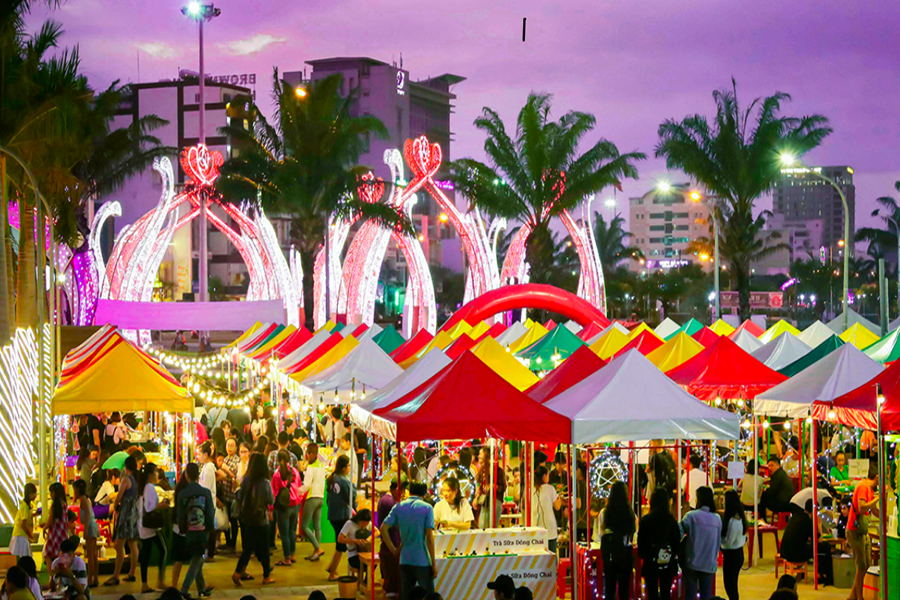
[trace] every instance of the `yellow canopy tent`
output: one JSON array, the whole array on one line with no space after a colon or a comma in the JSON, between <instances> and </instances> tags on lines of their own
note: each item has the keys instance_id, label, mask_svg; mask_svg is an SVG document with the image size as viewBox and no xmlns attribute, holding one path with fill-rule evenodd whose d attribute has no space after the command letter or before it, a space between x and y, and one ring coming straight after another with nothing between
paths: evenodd
<instances>
[{"instance_id":1,"label":"yellow canopy tent","mask_svg":"<svg viewBox=\"0 0 900 600\"><path fill-rule=\"evenodd\" d=\"M469 333L473 327L464 320L461 320L455 325L446 332L450 335L452 340L455 340L465 333Z\"/></svg>"},{"instance_id":2,"label":"yellow canopy tent","mask_svg":"<svg viewBox=\"0 0 900 600\"><path fill-rule=\"evenodd\" d=\"M861 350L879 341L880 337L859 323L855 323L843 333L839 336L844 342L852 344Z\"/></svg>"},{"instance_id":3,"label":"yellow canopy tent","mask_svg":"<svg viewBox=\"0 0 900 600\"><path fill-rule=\"evenodd\" d=\"M443 350L447 348L454 340L447 331L439 331L437 335L425 346L423 348L407 359L399 363L402 368L406 369L428 353L431 349L436 348Z\"/></svg>"},{"instance_id":4,"label":"yellow canopy tent","mask_svg":"<svg viewBox=\"0 0 900 600\"><path fill-rule=\"evenodd\" d=\"M513 355L520 350L525 348L536 342L549 332L544 326L539 323L533 323L529 331L513 342L509 346L509 350Z\"/></svg>"},{"instance_id":5,"label":"yellow canopy tent","mask_svg":"<svg viewBox=\"0 0 900 600\"><path fill-rule=\"evenodd\" d=\"M735 331L735 328L728 323L722 319L718 319L710 328L712 331L718 335L729 335Z\"/></svg>"},{"instance_id":6,"label":"yellow canopy tent","mask_svg":"<svg viewBox=\"0 0 900 600\"><path fill-rule=\"evenodd\" d=\"M476 340L484 334L489 330L491 326L486 321L482 320L474 327L468 333L469 336Z\"/></svg>"},{"instance_id":7,"label":"yellow canopy tent","mask_svg":"<svg viewBox=\"0 0 900 600\"><path fill-rule=\"evenodd\" d=\"M495 372L521 392L538 382L538 377L509 353L493 337L486 337L472 348L471 352L485 363Z\"/></svg>"},{"instance_id":8,"label":"yellow canopy tent","mask_svg":"<svg viewBox=\"0 0 900 600\"><path fill-rule=\"evenodd\" d=\"M662 371L665 372L685 362L705 349L704 346L683 332L679 332L662 346L647 354L647 359Z\"/></svg>"},{"instance_id":9,"label":"yellow canopy tent","mask_svg":"<svg viewBox=\"0 0 900 600\"><path fill-rule=\"evenodd\" d=\"M589 348L602 359L607 360L627 344L629 340L628 334L622 333L618 328L613 327L592 345Z\"/></svg>"},{"instance_id":10,"label":"yellow canopy tent","mask_svg":"<svg viewBox=\"0 0 900 600\"><path fill-rule=\"evenodd\" d=\"M347 336L326 352L317 360L305 368L290 375L290 378L298 382L298 383L310 376L320 372L329 367L345 356L359 344L358 340L352 336Z\"/></svg>"},{"instance_id":11,"label":"yellow canopy tent","mask_svg":"<svg viewBox=\"0 0 900 600\"><path fill-rule=\"evenodd\" d=\"M336 326L335 322L329 319L325 324L314 332L313 331L314 334L320 332L318 331L327 330L328 332L332 332Z\"/></svg>"},{"instance_id":12,"label":"yellow canopy tent","mask_svg":"<svg viewBox=\"0 0 900 600\"><path fill-rule=\"evenodd\" d=\"M783 319L777 322L767 329L763 335L758 338L765 344L775 339L785 333L789 333L792 335L796 336L800 334L800 330L795 327Z\"/></svg>"},{"instance_id":13,"label":"yellow canopy tent","mask_svg":"<svg viewBox=\"0 0 900 600\"><path fill-rule=\"evenodd\" d=\"M529 329L535 324L535 320L534 322L530 317L525 319L524 326Z\"/></svg>"},{"instance_id":14,"label":"yellow canopy tent","mask_svg":"<svg viewBox=\"0 0 900 600\"><path fill-rule=\"evenodd\" d=\"M638 337L642 332L647 331L655 337L662 341L666 341L661 337L651 328L644 322L641 322L638 326L631 330L627 337L628 341L630 341Z\"/></svg>"}]
</instances>

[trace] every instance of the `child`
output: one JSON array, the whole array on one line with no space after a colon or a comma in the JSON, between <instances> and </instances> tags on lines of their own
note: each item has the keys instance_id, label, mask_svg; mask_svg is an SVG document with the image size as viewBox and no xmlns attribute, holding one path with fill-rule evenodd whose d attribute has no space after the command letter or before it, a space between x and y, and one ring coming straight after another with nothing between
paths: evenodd
<instances>
[{"instance_id":1,"label":"child","mask_svg":"<svg viewBox=\"0 0 900 600\"><path fill-rule=\"evenodd\" d=\"M349 519L340 531L338 537L338 541L347 546L348 563L351 569L351 574L356 575L360 567L360 562L358 554L360 545L366 547L372 543L368 539L372 533L368 529L371 522L371 513L369 509L362 509Z\"/></svg>"},{"instance_id":2,"label":"child","mask_svg":"<svg viewBox=\"0 0 900 600\"><path fill-rule=\"evenodd\" d=\"M85 554L88 566L88 586L95 586L99 585L99 572L97 548L97 540L99 536L99 528L96 522L91 501L86 494L86 483L82 480L76 480L73 484L74 500L79 507L79 517L83 530L83 534L85 541Z\"/></svg>"},{"instance_id":3,"label":"child","mask_svg":"<svg viewBox=\"0 0 900 600\"><path fill-rule=\"evenodd\" d=\"M106 479L101 486L96 495L94 501L96 504L109 505L114 502L117 487L120 481L120 471L117 469L106 469Z\"/></svg>"},{"instance_id":4,"label":"child","mask_svg":"<svg viewBox=\"0 0 900 600\"><path fill-rule=\"evenodd\" d=\"M28 588L32 593L36 600L42 600L42 592L37 573L36 564L32 556L25 557L20 557L17 562L17 566L23 570L28 577Z\"/></svg>"},{"instance_id":5,"label":"child","mask_svg":"<svg viewBox=\"0 0 900 600\"><path fill-rule=\"evenodd\" d=\"M45 564L52 564L59 554L61 545L68 536L69 523L66 494L64 486L58 482L54 482L49 487L51 502L48 520L45 525L45 543L43 554Z\"/></svg>"},{"instance_id":6,"label":"child","mask_svg":"<svg viewBox=\"0 0 900 600\"><path fill-rule=\"evenodd\" d=\"M24 496L15 518L13 531L9 547L10 554L20 557L31 556L31 542L34 536L33 529L33 521L31 504L36 497L37 493L36 486L31 483L27 483L24 488Z\"/></svg>"},{"instance_id":7,"label":"child","mask_svg":"<svg viewBox=\"0 0 900 600\"><path fill-rule=\"evenodd\" d=\"M64 592L64 597L68 600L90 600L90 591L87 584L87 571L84 559L75 555L80 541L78 536L72 536L62 542L59 549L59 557L52 562L50 570L51 578L51 590Z\"/></svg>"}]
</instances>

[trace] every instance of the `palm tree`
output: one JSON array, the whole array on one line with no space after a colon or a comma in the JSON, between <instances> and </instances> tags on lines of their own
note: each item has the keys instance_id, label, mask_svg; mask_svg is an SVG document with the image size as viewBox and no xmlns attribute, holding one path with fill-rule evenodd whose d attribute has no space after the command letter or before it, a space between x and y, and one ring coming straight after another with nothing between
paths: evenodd
<instances>
[{"instance_id":1,"label":"palm tree","mask_svg":"<svg viewBox=\"0 0 900 600\"><path fill-rule=\"evenodd\" d=\"M713 211L720 224L720 251L734 276L733 283L739 293L739 316L744 319L750 316L750 262L756 258L775 251L759 238L766 218L753 214L756 200L771 188L780 173L779 154L786 151L798 156L818 146L831 131L825 116L786 117L780 114L782 103L790 100L790 96L780 92L768 97L754 99L744 111L737 100L736 83L732 79L732 89L712 92L717 110L715 122L711 125L703 115L690 115L681 121L667 120L660 125L656 156L666 158L668 168L682 170L707 190L710 197L717 199Z\"/></svg>"},{"instance_id":2,"label":"palm tree","mask_svg":"<svg viewBox=\"0 0 900 600\"><path fill-rule=\"evenodd\" d=\"M627 260L639 260L644 258L642 251L638 248L628 245L628 238L632 235L623 229L624 219L617 214L608 224L600 212L596 212L594 218L593 232L604 273L604 277L608 282L610 275L617 270L619 264Z\"/></svg>"},{"instance_id":3,"label":"palm tree","mask_svg":"<svg viewBox=\"0 0 900 600\"><path fill-rule=\"evenodd\" d=\"M595 116L582 112L570 111L556 121L550 121L551 95L531 93L519 114L514 139L510 137L498 113L486 106L474 125L486 133L484 148L491 165L469 158L453 161L452 178L457 189L468 198L472 204L490 215L518 220L532 229L526 245L526 259L529 264L531 281L547 284L552 275L553 241L549 231L551 221L565 210L574 208L587 195L598 192L610 185L619 185L622 178L637 178L637 171L633 163L646 157L643 153L636 152L621 154L612 142L601 139L582 154L577 153L579 144L595 127Z\"/></svg>"},{"instance_id":4,"label":"palm tree","mask_svg":"<svg viewBox=\"0 0 900 600\"><path fill-rule=\"evenodd\" d=\"M878 246L883 254L892 254L898 250L898 225L900 225L900 206L894 197L886 196L875 199L880 206L871 212L872 216L879 216L885 225L885 229L866 227L858 229L854 239L861 241L868 241L871 249L873 244ZM894 183L894 189L900 193L900 180Z\"/></svg>"},{"instance_id":5,"label":"palm tree","mask_svg":"<svg viewBox=\"0 0 900 600\"><path fill-rule=\"evenodd\" d=\"M311 327L314 303L313 288L313 266L316 252L324 244L327 253L328 220L333 215L378 219L387 225L411 231L409 220L384 204L365 203L355 195L359 179L370 168L357 165L358 156L362 154L369 136L387 137L387 130L377 118L367 115L355 116L355 90L345 97L340 96L342 77L336 74L315 82L307 88L295 88L280 79L276 68L273 75L274 122L270 123L248 97L231 102L232 122L248 122L248 128L235 125L220 128L221 133L232 137L241 154L223 164L217 188L231 201L259 200L263 207L292 217L292 237L301 257L307 322Z\"/></svg>"}]
</instances>

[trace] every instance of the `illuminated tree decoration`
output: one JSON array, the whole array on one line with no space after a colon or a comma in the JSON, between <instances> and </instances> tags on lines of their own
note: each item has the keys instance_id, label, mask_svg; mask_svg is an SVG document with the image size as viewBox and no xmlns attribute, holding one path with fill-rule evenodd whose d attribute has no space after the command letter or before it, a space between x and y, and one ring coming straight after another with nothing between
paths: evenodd
<instances>
[{"instance_id":1,"label":"illuminated tree decoration","mask_svg":"<svg viewBox=\"0 0 900 600\"><path fill-rule=\"evenodd\" d=\"M627 480L628 472L626 466L618 456L608 451L605 451L592 459L590 465L590 486L594 498L601 499L608 497L610 488L614 483Z\"/></svg>"}]
</instances>

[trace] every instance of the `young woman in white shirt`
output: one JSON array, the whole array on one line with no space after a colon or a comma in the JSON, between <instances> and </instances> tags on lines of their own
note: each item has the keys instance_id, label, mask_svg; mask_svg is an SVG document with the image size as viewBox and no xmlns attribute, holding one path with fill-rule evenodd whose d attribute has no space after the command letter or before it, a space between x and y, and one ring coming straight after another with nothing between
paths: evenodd
<instances>
[{"instance_id":1,"label":"young woman in white shirt","mask_svg":"<svg viewBox=\"0 0 900 600\"><path fill-rule=\"evenodd\" d=\"M548 549L552 552L556 552L557 542L557 524L554 511L560 510L562 506L562 498L558 496L554 487L549 484L549 472L543 465L535 469L534 482L534 489L532 493L532 526L541 527L547 529Z\"/></svg>"},{"instance_id":2,"label":"young woman in white shirt","mask_svg":"<svg viewBox=\"0 0 900 600\"><path fill-rule=\"evenodd\" d=\"M157 547L159 563L158 581L157 585L160 591L166 588L165 581L165 572L168 551L165 535L158 535L158 530L144 526L146 515L156 510L163 510L169 506L166 500L160 501L155 487L159 480L159 470L154 464L148 463L144 467L139 478L140 510L139 516L140 520L138 529L141 541L141 549L139 557L141 571L142 593L151 593L156 591L148 585L148 570L150 565L152 546Z\"/></svg>"},{"instance_id":3,"label":"young woman in white shirt","mask_svg":"<svg viewBox=\"0 0 900 600\"><path fill-rule=\"evenodd\" d=\"M467 530L471 528L474 521L474 515L468 500L462 496L459 481L455 478L449 477L442 482L441 491L441 499L434 505L434 515L435 525L440 529L446 529Z\"/></svg>"},{"instance_id":4,"label":"young woman in white shirt","mask_svg":"<svg viewBox=\"0 0 900 600\"><path fill-rule=\"evenodd\" d=\"M723 517L721 549L723 557L723 578L725 590L729 600L739 600L738 579L744 560L744 546L747 540L747 532L748 526L743 505L738 492L729 489L724 495L725 505Z\"/></svg>"}]
</instances>

